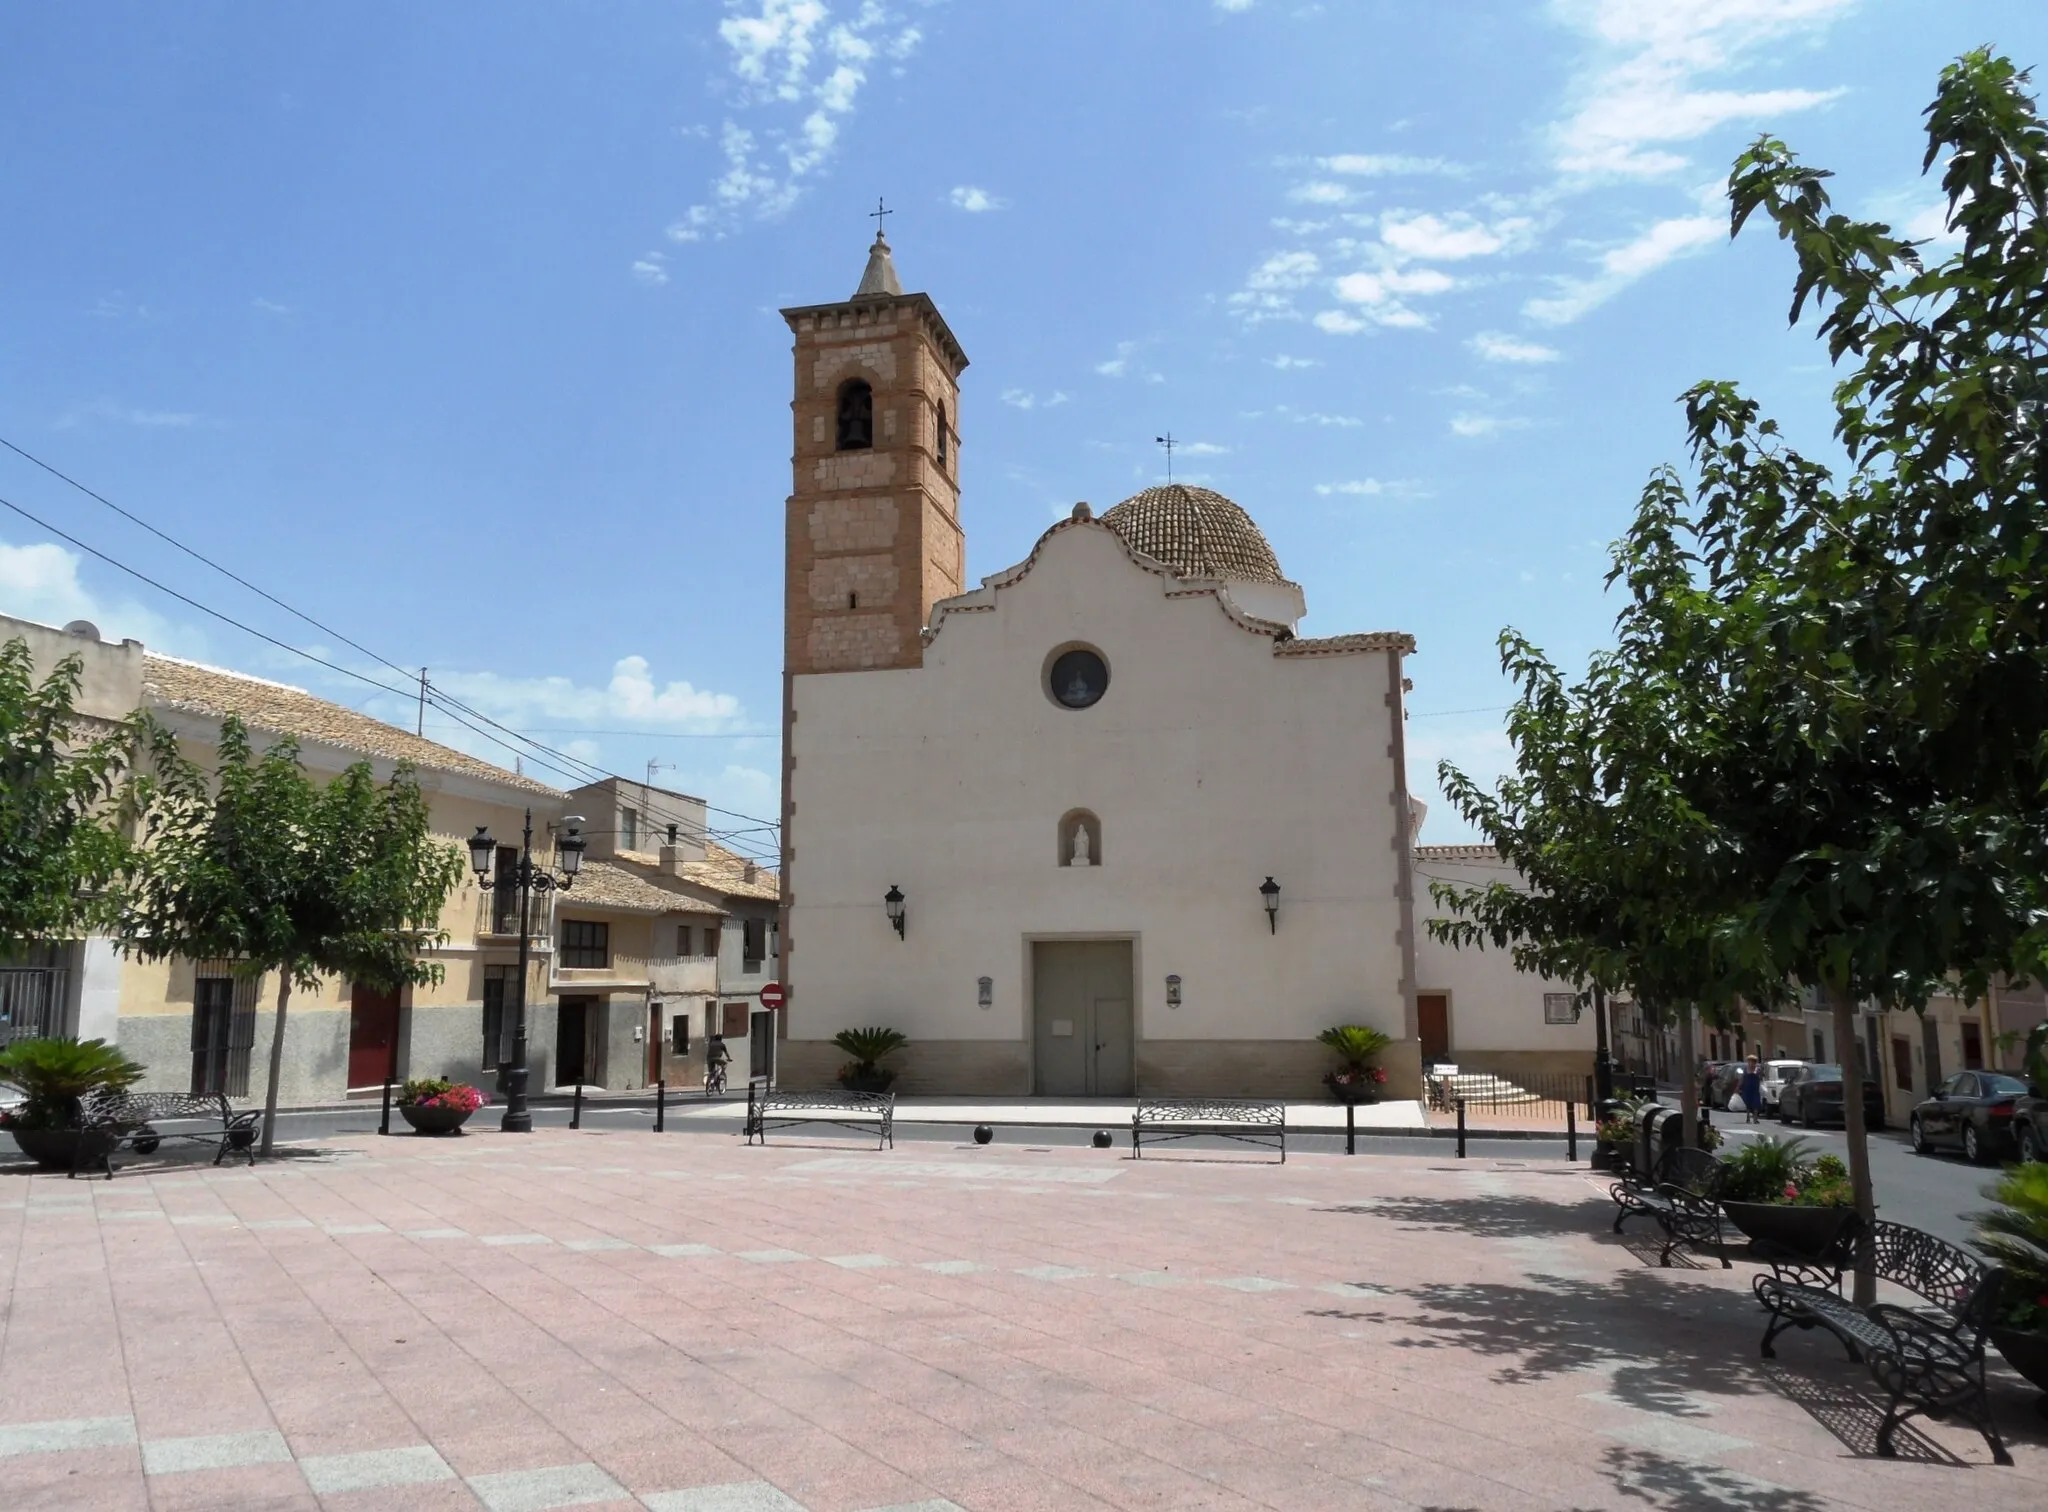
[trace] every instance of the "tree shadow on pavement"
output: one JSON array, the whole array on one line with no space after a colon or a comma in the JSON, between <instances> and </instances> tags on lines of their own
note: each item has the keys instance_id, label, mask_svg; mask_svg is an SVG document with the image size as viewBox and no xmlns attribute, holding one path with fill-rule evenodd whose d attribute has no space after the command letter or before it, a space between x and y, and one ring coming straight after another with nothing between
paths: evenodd
<instances>
[{"instance_id":1,"label":"tree shadow on pavement","mask_svg":"<svg viewBox=\"0 0 2048 1512\"><path fill-rule=\"evenodd\" d=\"M1618 1447L1606 1451L1602 1473L1612 1480L1620 1495L1646 1503L1662 1512L1823 1512L1832 1504L1811 1493L1787 1488L1734 1471L1695 1462L1677 1460L1646 1450Z\"/></svg>"},{"instance_id":2,"label":"tree shadow on pavement","mask_svg":"<svg viewBox=\"0 0 2048 1512\"><path fill-rule=\"evenodd\" d=\"M1313 1212L1370 1216L1421 1231L1466 1233L1485 1238L1557 1237L1570 1235L1596 1237L1607 1229L1612 1209L1603 1210L1590 1201L1566 1203L1532 1197L1503 1195L1450 1198L1402 1197L1375 1199L1365 1204L1318 1206Z\"/></svg>"}]
</instances>

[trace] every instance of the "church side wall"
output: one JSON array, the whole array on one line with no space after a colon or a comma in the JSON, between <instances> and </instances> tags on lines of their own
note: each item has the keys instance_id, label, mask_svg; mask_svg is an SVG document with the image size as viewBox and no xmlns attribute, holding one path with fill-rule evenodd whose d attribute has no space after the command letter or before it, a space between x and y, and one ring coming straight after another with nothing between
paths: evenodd
<instances>
[{"instance_id":1,"label":"church side wall","mask_svg":"<svg viewBox=\"0 0 2048 1512\"><path fill-rule=\"evenodd\" d=\"M1096 525L1053 532L1027 575L999 591L992 612L947 615L920 668L793 678L789 955L790 1031L781 1066L786 1085L826 1081L844 1058L822 1042L840 1028L883 1023L908 1033L914 1045L898 1057L901 1090L1024 1094L1031 1090L1032 941L1123 937L1133 942L1137 1085L1141 1091L1316 1093L1330 1061L1313 1036L1333 1023L1363 1022L1403 1037L1394 764L1386 731L1391 659L1381 654L1274 658L1271 639L1233 624L1211 596L1166 597L1172 582L1134 564L1110 531ZM1056 707L1042 686L1049 653L1077 641L1099 648L1112 670L1108 694L1086 711ZM1059 866L1058 825L1075 808L1100 819L1100 865ZM881 899L892 883L907 895L905 938L890 929ZM1277 928L1270 930L1258 888L1269 874L1282 887ZM1182 1004L1166 1006L1166 976L1181 977ZM1413 1053L1388 1057L1412 1081ZM992 979L989 1006L976 1002L980 977Z\"/></svg>"},{"instance_id":2,"label":"church side wall","mask_svg":"<svg viewBox=\"0 0 2048 1512\"><path fill-rule=\"evenodd\" d=\"M1496 858L1451 859L1423 852L1416 859L1418 993L1441 993L1448 997L1450 1054L1460 1067L1512 1078L1517 1075L1582 1075L1591 1072L1596 1038L1594 1017L1589 1007L1576 1024L1552 1025L1544 1023L1544 993L1576 991L1575 984L1516 970L1509 950L1492 947L1454 949L1431 938L1426 921L1449 915L1429 897L1429 884L1438 880L1471 887L1514 878L1513 869Z\"/></svg>"}]
</instances>

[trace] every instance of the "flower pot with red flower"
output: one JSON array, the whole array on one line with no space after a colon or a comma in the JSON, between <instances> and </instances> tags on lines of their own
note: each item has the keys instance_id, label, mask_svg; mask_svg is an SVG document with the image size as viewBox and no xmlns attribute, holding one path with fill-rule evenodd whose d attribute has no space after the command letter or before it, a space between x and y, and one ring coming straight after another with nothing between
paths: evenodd
<instances>
[{"instance_id":1,"label":"flower pot with red flower","mask_svg":"<svg viewBox=\"0 0 2048 1512\"><path fill-rule=\"evenodd\" d=\"M487 1100L481 1090L473 1086L454 1083L442 1078L407 1080L398 1104L400 1114L416 1132L425 1135L459 1133L462 1126Z\"/></svg>"},{"instance_id":2,"label":"flower pot with red flower","mask_svg":"<svg viewBox=\"0 0 2048 1512\"><path fill-rule=\"evenodd\" d=\"M1354 1104L1377 1103L1387 1080L1386 1071L1376 1064L1377 1057L1391 1044L1391 1036L1370 1027L1351 1024L1328 1028L1318 1036L1318 1041L1336 1053L1341 1065L1324 1076L1324 1084L1338 1101Z\"/></svg>"},{"instance_id":3,"label":"flower pot with red flower","mask_svg":"<svg viewBox=\"0 0 2048 1512\"><path fill-rule=\"evenodd\" d=\"M1760 1136L1721 1160L1720 1206L1727 1219L1766 1252L1796 1258L1819 1259L1831 1255L1849 1232L1855 1217L1854 1197L1846 1166L1838 1157L1826 1154L1811 1158L1807 1140Z\"/></svg>"}]
</instances>

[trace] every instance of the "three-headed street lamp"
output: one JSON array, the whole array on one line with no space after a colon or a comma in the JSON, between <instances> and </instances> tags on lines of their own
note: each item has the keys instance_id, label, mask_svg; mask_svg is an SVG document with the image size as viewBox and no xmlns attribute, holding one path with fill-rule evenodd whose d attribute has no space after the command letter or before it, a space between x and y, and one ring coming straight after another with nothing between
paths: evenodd
<instances>
[{"instance_id":1,"label":"three-headed street lamp","mask_svg":"<svg viewBox=\"0 0 2048 1512\"><path fill-rule=\"evenodd\" d=\"M580 833L581 816L566 816L566 833L556 841L558 870L534 865L531 852L532 813L527 809L519 860L509 874L499 878L496 868L497 846L486 826L479 825L469 844L470 858L481 889L488 892L501 882L518 887L519 943L514 992L515 1031L512 1064L507 1080L507 1103L500 1127L504 1132L531 1132L532 1120L527 1101L529 1075L527 997L533 894L569 889L579 870L586 843Z\"/></svg>"}]
</instances>

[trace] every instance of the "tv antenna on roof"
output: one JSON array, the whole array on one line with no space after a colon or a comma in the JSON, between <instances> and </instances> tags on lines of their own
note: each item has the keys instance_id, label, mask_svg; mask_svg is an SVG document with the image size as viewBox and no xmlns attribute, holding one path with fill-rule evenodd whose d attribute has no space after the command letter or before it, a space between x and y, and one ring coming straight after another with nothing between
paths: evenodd
<instances>
[{"instance_id":1,"label":"tv antenna on roof","mask_svg":"<svg viewBox=\"0 0 2048 1512\"><path fill-rule=\"evenodd\" d=\"M1164 435L1155 437L1155 442L1164 448L1166 455L1167 484L1172 484L1172 457L1174 449L1181 444L1174 439L1169 431Z\"/></svg>"}]
</instances>

